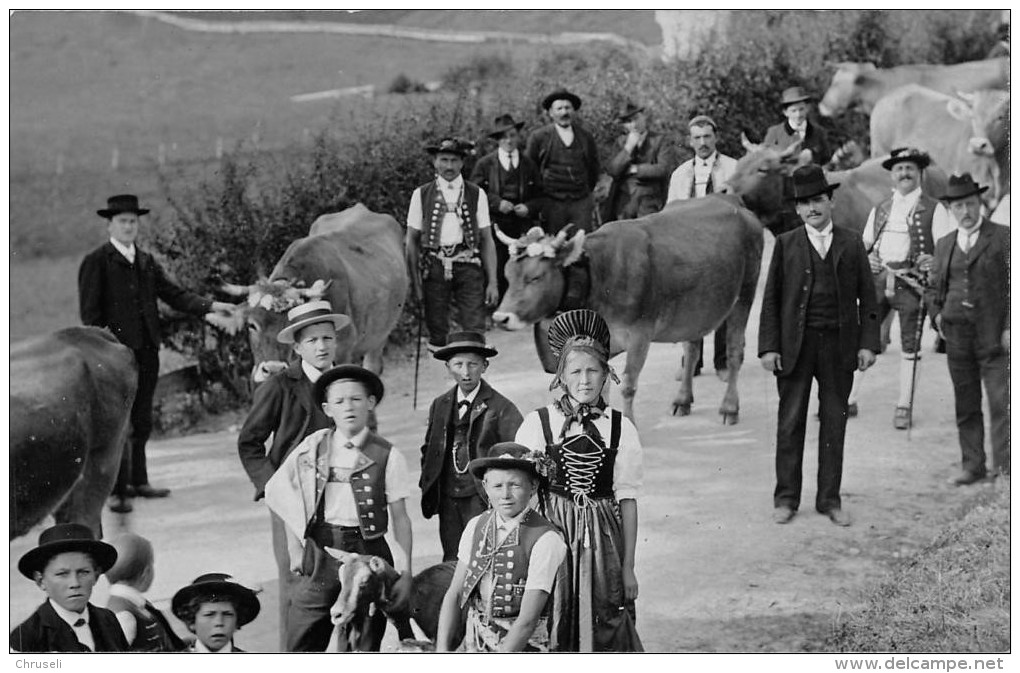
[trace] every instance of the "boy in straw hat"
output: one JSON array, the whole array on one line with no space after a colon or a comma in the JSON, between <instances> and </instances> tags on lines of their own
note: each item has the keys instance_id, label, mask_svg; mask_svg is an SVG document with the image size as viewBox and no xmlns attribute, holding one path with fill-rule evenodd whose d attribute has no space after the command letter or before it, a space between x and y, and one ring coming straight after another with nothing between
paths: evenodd
<instances>
[{"instance_id":1,"label":"boy in straw hat","mask_svg":"<svg viewBox=\"0 0 1020 673\"><path fill-rule=\"evenodd\" d=\"M466 527L460 541L459 561L449 588L443 600L437 637L437 652L458 648L453 635L466 617L465 650L486 652L549 651L549 596L568 549L560 533L552 523L531 508L530 503L542 485L546 484L550 466L549 458L513 442L503 442L491 446L487 457L473 459L469 466L470 472L483 483L492 509L473 518Z\"/></svg>"},{"instance_id":2,"label":"boy in straw hat","mask_svg":"<svg viewBox=\"0 0 1020 673\"><path fill-rule=\"evenodd\" d=\"M497 350L486 344L483 335L473 332L457 332L451 334L446 345L435 352L434 357L445 362L448 371L455 382L454 387L437 397L430 406L428 427L421 450L421 475L420 480L422 513L427 519L438 513L440 538L445 562L455 560L461 535L467 522L485 510L486 504L481 491L467 468L470 461L486 454L489 447L498 442L512 440L523 418L516 406L482 379L491 357L497 355Z\"/></svg>"},{"instance_id":3,"label":"boy in straw hat","mask_svg":"<svg viewBox=\"0 0 1020 673\"><path fill-rule=\"evenodd\" d=\"M69 523L56 525L40 533L38 546L24 554L18 562L19 571L38 586L47 595L47 600L30 617L10 633L10 648L19 652L124 652L129 648L114 612L92 605L89 601L98 577L114 565L118 552L110 545L97 540L89 527L79 524Z\"/></svg>"},{"instance_id":4,"label":"boy in straw hat","mask_svg":"<svg viewBox=\"0 0 1020 673\"><path fill-rule=\"evenodd\" d=\"M256 387L252 406L238 437L238 451L242 464L254 486L256 501L263 497L266 484L293 448L311 433L329 427L329 420L319 405L313 402L312 386L324 372L333 366L337 345L337 333L351 322L347 316L334 313L328 301L311 301L289 309L287 323L277 336L279 342L292 345L298 359ZM280 578L280 648L285 646L290 584L293 580L287 548L285 529L279 517L270 512L273 548ZM272 442L267 452L266 443L271 436Z\"/></svg>"},{"instance_id":5,"label":"boy in straw hat","mask_svg":"<svg viewBox=\"0 0 1020 673\"><path fill-rule=\"evenodd\" d=\"M110 598L106 607L117 616L131 651L150 652L171 652L183 650L185 646L161 612L145 598L144 593L148 591L154 579L154 557L153 548L149 540L137 534L125 533L110 541L118 553L116 562L106 573L110 586Z\"/></svg>"},{"instance_id":6,"label":"boy in straw hat","mask_svg":"<svg viewBox=\"0 0 1020 673\"><path fill-rule=\"evenodd\" d=\"M196 637L195 642L186 651L196 653L245 653L232 643L235 632L255 619L260 611L260 603L255 592L239 583L226 573L208 573L198 577L190 584L177 591L173 597L171 608L173 612Z\"/></svg>"},{"instance_id":7,"label":"boy in straw hat","mask_svg":"<svg viewBox=\"0 0 1020 673\"><path fill-rule=\"evenodd\" d=\"M333 422L333 427L312 433L295 448L266 485L266 504L285 522L290 568L295 575L287 620L287 651L325 651L333 631L329 610L340 594L339 561L326 551L327 547L341 551L378 556L403 572L395 584L391 607L398 612L407 603L411 587L412 528L405 505L412 488L403 456L391 443L367 428L369 415L384 395L383 383L373 372L355 365L342 365L325 372L313 387L313 400ZM386 628L386 616L380 610L373 615L371 629L364 635L363 650L378 651ZM394 557L385 537L392 520L392 531L401 553L401 564L394 564Z\"/></svg>"}]
</instances>

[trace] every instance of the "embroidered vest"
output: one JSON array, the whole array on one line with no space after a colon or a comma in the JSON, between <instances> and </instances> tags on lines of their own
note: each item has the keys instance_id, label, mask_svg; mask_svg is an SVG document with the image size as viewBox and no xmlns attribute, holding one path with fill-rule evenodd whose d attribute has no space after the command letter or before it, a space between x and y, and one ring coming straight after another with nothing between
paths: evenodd
<instances>
[{"instance_id":1,"label":"embroidered vest","mask_svg":"<svg viewBox=\"0 0 1020 673\"><path fill-rule=\"evenodd\" d=\"M562 444L555 443L551 430L548 407L542 407L538 411L546 443L546 453L556 464L556 473L549 486L549 492L568 498L610 498L614 496L613 485L614 468L620 439L622 418L621 412L614 409L610 411L611 424L610 439L608 447L583 434L567 438Z\"/></svg>"},{"instance_id":2,"label":"embroidered vest","mask_svg":"<svg viewBox=\"0 0 1020 673\"><path fill-rule=\"evenodd\" d=\"M937 201L921 193L916 205L910 214L907 226L910 242L910 251L908 259L902 261L909 262L912 266L919 254L933 254L934 244L932 233L932 223ZM892 204L891 198L884 201L877 207L875 219L875 241L870 248L873 249L877 246L888 222Z\"/></svg>"},{"instance_id":3,"label":"embroidered vest","mask_svg":"<svg viewBox=\"0 0 1020 673\"><path fill-rule=\"evenodd\" d=\"M363 539L369 540L383 537L388 529L388 514L386 496L385 471L392 444L370 430L363 445L358 451L358 455L354 465L346 476L353 492L359 518L359 525ZM321 520L323 515L326 476L323 470L317 468L316 485L317 502L315 518ZM334 432L326 432L323 436L317 449L316 465L324 464Z\"/></svg>"},{"instance_id":4,"label":"embroidered vest","mask_svg":"<svg viewBox=\"0 0 1020 673\"><path fill-rule=\"evenodd\" d=\"M161 623L145 610L141 609L134 603L120 596L111 596L106 608L113 612L129 611L134 617L137 625L135 638L129 645L129 650L136 652L172 652L179 649L170 635L166 631Z\"/></svg>"},{"instance_id":5,"label":"embroidered vest","mask_svg":"<svg viewBox=\"0 0 1020 673\"><path fill-rule=\"evenodd\" d=\"M422 223L422 247L429 250L436 250L440 248L440 237L444 216L447 212L447 203L435 179L434 180L421 187ZM463 233L463 245L470 250L478 252L478 224L476 218L480 187L464 179L462 196L455 208L455 214L460 220Z\"/></svg>"},{"instance_id":6,"label":"embroidered vest","mask_svg":"<svg viewBox=\"0 0 1020 673\"><path fill-rule=\"evenodd\" d=\"M510 618L519 615L526 584L530 557L534 546L541 536L548 532L557 530L553 524L533 510L529 510L517 527L497 547L495 543L497 514L490 509L479 522L474 532L471 555L460 599L460 605L462 609L476 590L485 573L492 571L492 593L490 603L491 617ZM545 613L552 606L547 602Z\"/></svg>"}]
</instances>

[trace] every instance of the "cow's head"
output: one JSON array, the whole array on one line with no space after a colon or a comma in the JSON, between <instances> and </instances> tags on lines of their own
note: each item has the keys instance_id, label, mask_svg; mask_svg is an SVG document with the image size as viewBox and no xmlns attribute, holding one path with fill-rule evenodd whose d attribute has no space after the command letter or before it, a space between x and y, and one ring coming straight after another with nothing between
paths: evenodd
<instances>
[{"instance_id":1,"label":"cow's head","mask_svg":"<svg viewBox=\"0 0 1020 673\"><path fill-rule=\"evenodd\" d=\"M354 623L348 634L347 650L362 651L362 638L367 635L362 627L367 625L365 619L373 614L378 609L386 610L391 590L399 575L391 565L381 557L357 554L326 547L325 551L340 562L338 573L340 584L340 592L330 611L331 620L335 627L342 628Z\"/></svg>"},{"instance_id":2,"label":"cow's head","mask_svg":"<svg viewBox=\"0 0 1020 673\"><path fill-rule=\"evenodd\" d=\"M738 161L733 173L724 187L724 191L739 196L747 207L768 227L773 228L778 225L782 212L788 205L784 199L784 180L791 175L796 167L811 162L811 150L801 150L799 141L782 151L750 143L744 136L743 143L748 152Z\"/></svg>"},{"instance_id":3,"label":"cow's head","mask_svg":"<svg viewBox=\"0 0 1020 673\"><path fill-rule=\"evenodd\" d=\"M876 70L876 66L871 63L840 62L827 64L836 69L832 81L818 105L819 114L828 117L836 116L852 108L860 102L860 93L862 88L868 84L870 74Z\"/></svg>"},{"instance_id":4,"label":"cow's head","mask_svg":"<svg viewBox=\"0 0 1020 673\"><path fill-rule=\"evenodd\" d=\"M966 166L957 167L962 170L969 170L976 181L982 184L992 185L993 189L986 193L988 206L992 210L1009 188L1009 149L1008 140L1010 105L1010 92L994 90L983 90L972 93L959 92L947 102L947 110L955 118L971 124L972 135L968 143L968 149L971 159Z\"/></svg>"},{"instance_id":5,"label":"cow's head","mask_svg":"<svg viewBox=\"0 0 1020 673\"><path fill-rule=\"evenodd\" d=\"M277 335L286 322L286 314L293 307L308 301L322 299L331 282L317 280L308 288L287 279L271 280L262 279L249 286L224 284L221 289L226 293L236 297L245 297L246 301L237 305L229 318L214 319L216 325L233 335L242 329L247 329L253 358L256 364L264 361L277 360L288 361L291 351L291 346L277 342Z\"/></svg>"},{"instance_id":6,"label":"cow's head","mask_svg":"<svg viewBox=\"0 0 1020 673\"><path fill-rule=\"evenodd\" d=\"M584 230L579 230L570 238L570 226L554 237L546 235L539 227L534 227L519 239L513 239L497 231L497 237L501 243L508 246L510 255L504 271L509 287L493 317L495 322L508 329L520 329L525 325L553 315L556 311L563 296L566 281L562 269L580 260L583 254Z\"/></svg>"}]
</instances>

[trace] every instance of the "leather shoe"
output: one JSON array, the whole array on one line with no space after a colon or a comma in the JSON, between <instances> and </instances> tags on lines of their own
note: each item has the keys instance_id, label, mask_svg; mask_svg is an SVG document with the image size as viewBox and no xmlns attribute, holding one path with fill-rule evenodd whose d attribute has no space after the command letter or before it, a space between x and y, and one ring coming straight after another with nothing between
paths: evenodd
<instances>
[{"instance_id":1,"label":"leather shoe","mask_svg":"<svg viewBox=\"0 0 1020 673\"><path fill-rule=\"evenodd\" d=\"M970 485L985 479L985 475L979 475L966 471L964 471L959 474L949 479L949 484L957 486Z\"/></svg>"},{"instance_id":2,"label":"leather shoe","mask_svg":"<svg viewBox=\"0 0 1020 673\"><path fill-rule=\"evenodd\" d=\"M775 508L772 517L774 522L778 524L785 524L791 521L795 514L795 510L786 506L780 506Z\"/></svg>"},{"instance_id":3,"label":"leather shoe","mask_svg":"<svg viewBox=\"0 0 1020 673\"><path fill-rule=\"evenodd\" d=\"M133 511L133 507L129 500L126 498L116 496L112 496L109 503L109 507L112 512L120 514L125 514Z\"/></svg>"},{"instance_id":4,"label":"leather shoe","mask_svg":"<svg viewBox=\"0 0 1020 673\"><path fill-rule=\"evenodd\" d=\"M851 525L851 520L848 514L843 510L839 508L835 508L825 512L826 516L835 524L839 526L846 527Z\"/></svg>"},{"instance_id":5,"label":"leather shoe","mask_svg":"<svg viewBox=\"0 0 1020 673\"><path fill-rule=\"evenodd\" d=\"M132 498L137 496L137 491L134 485L128 485L123 488L123 497L128 498Z\"/></svg>"},{"instance_id":6,"label":"leather shoe","mask_svg":"<svg viewBox=\"0 0 1020 673\"><path fill-rule=\"evenodd\" d=\"M910 408L898 406L895 411L894 422L894 427L899 430L905 430L910 428L912 421Z\"/></svg>"},{"instance_id":7,"label":"leather shoe","mask_svg":"<svg viewBox=\"0 0 1020 673\"><path fill-rule=\"evenodd\" d=\"M164 498L170 495L170 489L166 488L156 488L146 484L144 485L140 485L135 487L138 496L145 498Z\"/></svg>"}]
</instances>

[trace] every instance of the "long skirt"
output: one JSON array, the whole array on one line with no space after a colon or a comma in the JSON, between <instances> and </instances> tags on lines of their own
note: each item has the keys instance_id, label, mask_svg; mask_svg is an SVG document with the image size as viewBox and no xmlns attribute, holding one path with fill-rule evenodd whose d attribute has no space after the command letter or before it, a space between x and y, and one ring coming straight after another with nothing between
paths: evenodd
<instances>
[{"instance_id":1,"label":"long skirt","mask_svg":"<svg viewBox=\"0 0 1020 673\"><path fill-rule=\"evenodd\" d=\"M636 615L634 601L624 600L622 568L624 553L622 522L619 505L614 498L590 499L579 505L571 499L549 493L546 517L561 529L568 547L567 558L559 572L550 598L552 609L550 649L554 651L583 652L644 652L635 627Z\"/></svg>"}]
</instances>

